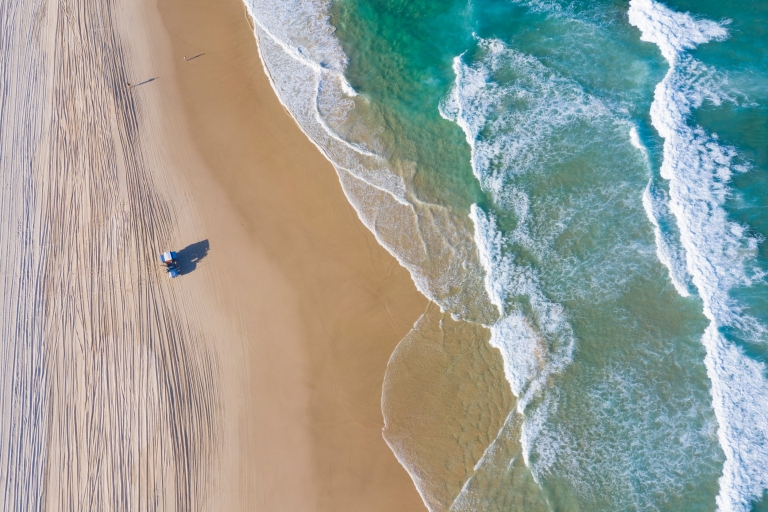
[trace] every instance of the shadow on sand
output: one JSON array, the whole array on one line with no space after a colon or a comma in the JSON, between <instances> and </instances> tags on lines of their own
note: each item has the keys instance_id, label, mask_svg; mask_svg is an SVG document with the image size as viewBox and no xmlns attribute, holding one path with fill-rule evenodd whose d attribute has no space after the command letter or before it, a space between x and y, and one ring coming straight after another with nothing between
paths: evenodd
<instances>
[{"instance_id":1,"label":"shadow on sand","mask_svg":"<svg viewBox=\"0 0 768 512\"><path fill-rule=\"evenodd\" d=\"M179 266L180 275L185 275L195 270L198 263L207 255L209 248L209 242L208 239L192 244L182 249L177 252L177 259Z\"/></svg>"}]
</instances>

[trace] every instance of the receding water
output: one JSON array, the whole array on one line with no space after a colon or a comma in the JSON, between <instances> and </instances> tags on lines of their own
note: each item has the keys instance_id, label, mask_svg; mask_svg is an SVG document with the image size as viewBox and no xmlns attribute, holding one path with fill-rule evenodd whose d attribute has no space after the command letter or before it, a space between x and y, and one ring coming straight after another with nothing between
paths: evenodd
<instances>
[{"instance_id":1,"label":"receding water","mask_svg":"<svg viewBox=\"0 0 768 512\"><path fill-rule=\"evenodd\" d=\"M419 289L436 303L392 355L384 388L385 438L413 478L427 505L433 510L757 510L768 486L768 325L766 175L768 168L768 5L757 2L555 1L344 0L311 2L249 0L262 54L281 100L336 167L347 196L380 242L409 269Z\"/></svg>"}]
</instances>

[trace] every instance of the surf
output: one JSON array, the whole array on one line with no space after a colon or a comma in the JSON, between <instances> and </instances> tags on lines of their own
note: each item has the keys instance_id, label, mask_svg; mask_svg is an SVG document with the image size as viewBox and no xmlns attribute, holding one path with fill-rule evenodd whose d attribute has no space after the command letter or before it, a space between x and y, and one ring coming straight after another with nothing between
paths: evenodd
<instances>
[{"instance_id":1,"label":"surf","mask_svg":"<svg viewBox=\"0 0 768 512\"><path fill-rule=\"evenodd\" d=\"M688 125L692 111L707 101L716 104L737 101L732 93L718 86L713 71L690 55L690 51L702 44L726 40L728 32L724 24L696 18L686 13L678 13L653 0L632 0L628 14L630 23L640 29L642 40L656 44L669 64L669 71L656 88L651 111L652 124L664 140L661 176L669 182L669 208L677 221L687 269L703 303L703 313L711 321L702 338L706 353L705 363L711 383L712 403L719 423L718 438L726 457L717 498L718 508L727 511L749 510L751 503L759 499L768 485L768 445L768 387L765 364L749 357L737 343L722 333L723 328L734 328L746 339L763 340L765 328L749 316L728 293L734 288L751 286L765 277L754 265L758 240L749 234L746 227L730 220L723 207L728 193L728 184L733 174L748 170L737 162L736 149L720 144L716 136L708 133L701 127Z\"/></svg>"}]
</instances>

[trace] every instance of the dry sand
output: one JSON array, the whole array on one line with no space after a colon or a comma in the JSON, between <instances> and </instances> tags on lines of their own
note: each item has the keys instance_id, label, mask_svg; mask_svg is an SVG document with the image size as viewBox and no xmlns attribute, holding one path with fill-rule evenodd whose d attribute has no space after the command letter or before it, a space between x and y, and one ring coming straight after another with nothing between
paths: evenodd
<instances>
[{"instance_id":1,"label":"dry sand","mask_svg":"<svg viewBox=\"0 0 768 512\"><path fill-rule=\"evenodd\" d=\"M0 274L2 278L0 377L0 504L12 510L261 510L405 511L425 509L410 480L382 439L381 384L389 355L427 306L402 268L374 241L346 201L333 170L282 108L266 80L241 0L29 0L0 4L0 186ZM157 266L157 253L170 248L181 250L185 275L170 281Z\"/></svg>"}]
</instances>

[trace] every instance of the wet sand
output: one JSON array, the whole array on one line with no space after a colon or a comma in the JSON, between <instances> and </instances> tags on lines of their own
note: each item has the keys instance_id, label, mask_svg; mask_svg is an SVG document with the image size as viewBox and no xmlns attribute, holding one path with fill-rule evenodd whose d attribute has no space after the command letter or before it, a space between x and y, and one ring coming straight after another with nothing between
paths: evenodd
<instances>
[{"instance_id":1,"label":"wet sand","mask_svg":"<svg viewBox=\"0 0 768 512\"><path fill-rule=\"evenodd\" d=\"M63 3L30 0L0 8L5 43L0 49L5 88L0 91L1 271L3 280L0 369L0 442L2 502L16 509L129 510L424 510L420 496L382 439L381 386L389 355L427 306L402 268L375 242L346 201L334 171L279 104L259 62L256 45L240 1L73 0ZM184 276L170 281L156 263L159 251L180 249Z\"/></svg>"}]
</instances>

